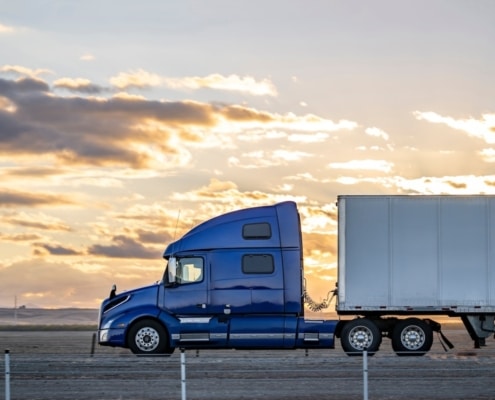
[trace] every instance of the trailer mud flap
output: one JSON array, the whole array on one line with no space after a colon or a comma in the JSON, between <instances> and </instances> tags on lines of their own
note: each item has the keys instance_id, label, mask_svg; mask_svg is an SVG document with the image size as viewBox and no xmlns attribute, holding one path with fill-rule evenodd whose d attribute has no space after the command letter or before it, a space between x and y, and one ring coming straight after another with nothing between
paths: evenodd
<instances>
[{"instance_id":1,"label":"trailer mud flap","mask_svg":"<svg viewBox=\"0 0 495 400\"><path fill-rule=\"evenodd\" d=\"M447 338L443 333L441 329L441 324L437 322L430 319L425 319L424 321L429 324L433 331L437 333L439 337L439 341L443 348L446 352L450 349L454 349L454 346Z\"/></svg>"}]
</instances>

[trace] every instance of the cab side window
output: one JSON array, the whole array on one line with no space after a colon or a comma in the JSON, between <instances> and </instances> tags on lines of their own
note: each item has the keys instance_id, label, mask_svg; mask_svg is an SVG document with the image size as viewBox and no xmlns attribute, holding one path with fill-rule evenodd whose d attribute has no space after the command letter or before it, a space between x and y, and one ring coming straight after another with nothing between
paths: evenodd
<instances>
[{"instance_id":1,"label":"cab side window","mask_svg":"<svg viewBox=\"0 0 495 400\"><path fill-rule=\"evenodd\" d=\"M269 254L249 254L242 257L242 272L245 274L271 274L275 271L273 256Z\"/></svg>"},{"instance_id":2,"label":"cab side window","mask_svg":"<svg viewBox=\"0 0 495 400\"><path fill-rule=\"evenodd\" d=\"M202 281L204 273L203 260L201 257L186 257L178 260L178 263L176 273L176 282L179 284L186 284L198 282Z\"/></svg>"}]
</instances>

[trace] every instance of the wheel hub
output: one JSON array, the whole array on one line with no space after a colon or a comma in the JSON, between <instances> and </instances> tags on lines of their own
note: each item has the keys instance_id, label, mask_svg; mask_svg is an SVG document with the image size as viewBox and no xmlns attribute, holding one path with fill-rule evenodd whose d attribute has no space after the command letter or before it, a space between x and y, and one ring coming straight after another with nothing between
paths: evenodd
<instances>
[{"instance_id":1,"label":"wheel hub","mask_svg":"<svg viewBox=\"0 0 495 400\"><path fill-rule=\"evenodd\" d=\"M425 335L423 331L419 327L415 326L409 326L404 329L401 336L401 340L404 346L409 350L417 350L421 348L425 342Z\"/></svg>"},{"instance_id":2,"label":"wheel hub","mask_svg":"<svg viewBox=\"0 0 495 400\"><path fill-rule=\"evenodd\" d=\"M135 342L138 348L142 351L148 352L152 351L158 347L160 338L158 333L155 329L148 327L144 327L137 332L135 338Z\"/></svg>"},{"instance_id":3,"label":"wheel hub","mask_svg":"<svg viewBox=\"0 0 495 400\"><path fill-rule=\"evenodd\" d=\"M364 327L357 327L352 329L349 335L349 341L353 347L357 350L363 350L369 347L373 340L373 333Z\"/></svg>"}]
</instances>

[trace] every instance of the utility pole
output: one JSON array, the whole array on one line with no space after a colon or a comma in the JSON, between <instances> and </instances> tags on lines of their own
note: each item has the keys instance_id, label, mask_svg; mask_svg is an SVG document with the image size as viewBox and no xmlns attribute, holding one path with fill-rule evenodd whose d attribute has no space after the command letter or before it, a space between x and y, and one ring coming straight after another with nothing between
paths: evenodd
<instances>
[{"instance_id":1,"label":"utility pole","mask_svg":"<svg viewBox=\"0 0 495 400\"><path fill-rule=\"evenodd\" d=\"M14 325L17 325L17 295L15 295L14 298Z\"/></svg>"}]
</instances>

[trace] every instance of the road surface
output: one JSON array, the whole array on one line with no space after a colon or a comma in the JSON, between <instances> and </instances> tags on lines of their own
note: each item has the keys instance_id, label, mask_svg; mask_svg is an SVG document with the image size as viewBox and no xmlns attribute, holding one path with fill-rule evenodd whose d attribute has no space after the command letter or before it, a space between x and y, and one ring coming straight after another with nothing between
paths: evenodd
<instances>
[{"instance_id":1,"label":"road surface","mask_svg":"<svg viewBox=\"0 0 495 400\"><path fill-rule=\"evenodd\" d=\"M92 355L92 331L0 331L0 350L9 350L10 370L10 394L12 400L107 400L181 399L181 355L179 350L170 357L138 357L123 349L96 347ZM318 400L323 399L350 400L363 398L363 358L346 356L337 344L336 350L252 351L218 350L186 351L186 399L211 399ZM487 347L475 349L463 327L447 328L443 331L457 347L445 353L436 337L431 353L421 357L398 357L391 351L388 339L384 339L381 350L374 356L368 358L368 394L370 400L387 399L401 400L428 399L495 399L495 341L491 338L487 340ZM0 400L5 392L5 362L1 360Z\"/></svg>"}]
</instances>

